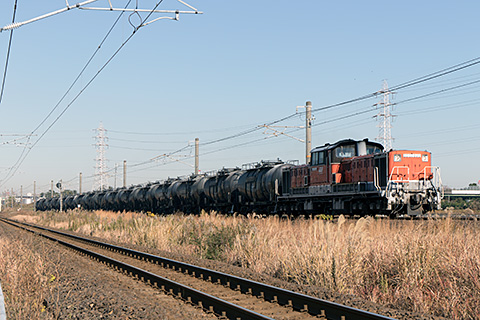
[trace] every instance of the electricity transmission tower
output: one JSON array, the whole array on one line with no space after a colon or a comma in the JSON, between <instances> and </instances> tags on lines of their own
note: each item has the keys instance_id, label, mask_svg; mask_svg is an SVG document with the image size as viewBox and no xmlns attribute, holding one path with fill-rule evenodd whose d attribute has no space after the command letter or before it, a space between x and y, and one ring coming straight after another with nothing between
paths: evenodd
<instances>
[{"instance_id":1,"label":"electricity transmission tower","mask_svg":"<svg viewBox=\"0 0 480 320\"><path fill-rule=\"evenodd\" d=\"M377 93L384 95L383 96L383 99L379 102L373 105L380 109L379 113L375 116L380 123L376 126L380 128L379 130L379 135L377 139L384 147L386 151L392 149L392 143L394 139L392 138L391 131L392 126L391 119L396 116L391 114L391 108L394 104L390 103L390 96L393 95L393 92L389 91L387 82L388 81L384 80L383 85L383 89Z\"/></svg>"},{"instance_id":2,"label":"electricity transmission tower","mask_svg":"<svg viewBox=\"0 0 480 320\"><path fill-rule=\"evenodd\" d=\"M107 130L104 128L102 123L100 123L99 127L93 130L98 134L94 137L96 141L95 146L97 155L95 159L95 173L94 177L95 177L94 183L93 190L104 190L104 189L108 182L107 165L107 161L105 157L105 151L108 146L106 142L108 139L106 135Z\"/></svg>"}]
</instances>

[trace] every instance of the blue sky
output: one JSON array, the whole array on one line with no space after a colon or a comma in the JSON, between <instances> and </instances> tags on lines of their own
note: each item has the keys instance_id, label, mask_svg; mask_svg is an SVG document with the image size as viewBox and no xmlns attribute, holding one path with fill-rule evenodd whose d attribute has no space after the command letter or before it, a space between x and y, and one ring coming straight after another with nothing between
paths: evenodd
<instances>
[{"instance_id":1,"label":"blue sky","mask_svg":"<svg viewBox=\"0 0 480 320\"><path fill-rule=\"evenodd\" d=\"M33 181L37 182L37 192L49 190L50 181L63 179L67 188L77 189L79 172L84 176L83 190L91 190L95 163L94 130L102 122L107 131L109 147L106 151L109 170L119 163L117 185L121 184L121 163L126 159L128 167L127 184L142 183L192 173L193 147L188 147L168 160L149 162L151 158L192 145L197 136L200 140L200 167L203 172L265 159L304 160L304 144L287 137L268 138L259 130L236 138L209 144L204 143L233 135L288 116L308 100L318 108L357 98L382 89L383 80L394 86L480 56L478 15L480 4L476 1L453 2L441 1L364 2L354 1L241 1L190 0L190 4L205 13L201 15L181 15L179 21L159 21L140 29L111 62L32 149L13 176L8 174L25 148L10 144L14 134L27 134L33 131L56 105L97 47L117 17L118 13L74 10L18 28L14 32L3 101L0 106L0 192L12 189L33 192ZM480 154L480 100L479 83L401 104L405 100L480 79L480 64L397 92L393 98L395 116L392 131L394 148L432 151L433 164L441 167L443 182L452 187L463 187L480 179L480 171L477 159ZM379 101L380 97L314 113L313 146L348 138L374 140L379 134L373 104ZM123 16L93 61L70 93L30 140L31 146L133 31L127 15ZM18 4L16 21L22 21L64 7L64 0ZM6 26L12 21L13 0L0 3L0 26ZM1 32L0 37L0 65L3 72L10 32ZM304 116L300 114L277 125L294 126L304 125ZM178 1L166 0L158 7L165 9L184 9ZM139 8L152 9L156 2L138 0ZM291 135L304 138L303 130L288 129ZM361 111L368 112L343 120L333 120ZM111 0L116 7L124 7L127 1ZM105 7L108 1L100 0L95 6ZM114 184L113 169L108 183Z\"/></svg>"}]
</instances>

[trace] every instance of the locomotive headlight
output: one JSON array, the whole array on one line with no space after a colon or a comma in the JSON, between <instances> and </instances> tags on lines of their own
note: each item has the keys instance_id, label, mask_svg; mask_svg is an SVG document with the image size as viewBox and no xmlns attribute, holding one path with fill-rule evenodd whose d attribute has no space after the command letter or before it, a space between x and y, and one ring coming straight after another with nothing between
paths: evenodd
<instances>
[{"instance_id":1,"label":"locomotive headlight","mask_svg":"<svg viewBox=\"0 0 480 320\"><path fill-rule=\"evenodd\" d=\"M400 162L402 157L401 156L400 154L395 154L394 157L394 161L396 162Z\"/></svg>"}]
</instances>

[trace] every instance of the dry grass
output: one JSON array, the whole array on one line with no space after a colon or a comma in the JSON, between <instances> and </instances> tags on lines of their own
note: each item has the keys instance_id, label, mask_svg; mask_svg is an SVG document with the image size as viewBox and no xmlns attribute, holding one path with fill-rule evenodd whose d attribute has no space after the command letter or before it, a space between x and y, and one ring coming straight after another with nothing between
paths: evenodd
<instances>
[{"instance_id":1,"label":"dry grass","mask_svg":"<svg viewBox=\"0 0 480 320\"><path fill-rule=\"evenodd\" d=\"M194 255L205 258L215 259L242 266L289 281L303 284L321 286L327 289L344 294L353 294L378 303L408 310L456 319L478 318L480 311L480 238L477 223L450 220L408 221L377 220L370 218L346 221L342 216L335 222L318 219L285 220L273 217L263 219L219 216L213 213L197 216L177 215L161 216L150 216L133 213L118 214L104 211L90 212L73 211L67 214L51 213L38 213L40 223L117 241L153 247L163 250Z\"/></svg>"},{"instance_id":2,"label":"dry grass","mask_svg":"<svg viewBox=\"0 0 480 320\"><path fill-rule=\"evenodd\" d=\"M32 249L41 245L38 240L27 236L20 241L7 238L0 238L0 279L4 295L6 311L8 319L55 319L54 312L48 312L48 301L52 302L55 295L55 289L59 273L57 267L49 262L44 255L51 254L46 251L39 251Z\"/></svg>"}]
</instances>

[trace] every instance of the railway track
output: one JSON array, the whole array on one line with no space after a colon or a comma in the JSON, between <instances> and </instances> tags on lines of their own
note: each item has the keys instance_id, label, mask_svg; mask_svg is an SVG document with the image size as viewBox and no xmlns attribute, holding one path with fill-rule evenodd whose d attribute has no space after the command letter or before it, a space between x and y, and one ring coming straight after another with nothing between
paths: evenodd
<instances>
[{"instance_id":1,"label":"railway track","mask_svg":"<svg viewBox=\"0 0 480 320\"><path fill-rule=\"evenodd\" d=\"M109 244L29 224L1 218L1 221L37 234L66 246L75 251L88 256L117 270L137 278L155 287L166 293L182 299L186 302L200 307L224 319L336 319L341 320L372 319L393 319L388 317L357 309L265 284L162 257Z\"/></svg>"}]
</instances>

